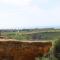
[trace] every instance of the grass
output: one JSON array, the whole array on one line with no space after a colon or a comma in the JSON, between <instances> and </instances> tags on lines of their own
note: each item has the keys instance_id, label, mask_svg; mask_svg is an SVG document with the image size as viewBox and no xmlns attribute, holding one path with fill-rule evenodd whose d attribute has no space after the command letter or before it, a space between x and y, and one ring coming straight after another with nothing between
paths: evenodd
<instances>
[{"instance_id":1,"label":"grass","mask_svg":"<svg viewBox=\"0 0 60 60\"><path fill-rule=\"evenodd\" d=\"M35 31L29 32L25 31L19 32L3 32L0 34L8 38L12 39L25 40L23 39L29 40L33 39L40 40L54 40L59 38L60 36L60 30L55 30L57 31L53 30L55 31L52 30L48 31Z\"/></svg>"}]
</instances>

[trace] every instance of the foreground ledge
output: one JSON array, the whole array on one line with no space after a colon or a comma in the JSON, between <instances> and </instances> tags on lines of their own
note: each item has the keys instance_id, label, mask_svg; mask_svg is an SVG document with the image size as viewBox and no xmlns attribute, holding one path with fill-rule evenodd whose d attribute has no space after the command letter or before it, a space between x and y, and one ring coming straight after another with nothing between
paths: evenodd
<instances>
[{"instance_id":1,"label":"foreground ledge","mask_svg":"<svg viewBox=\"0 0 60 60\"><path fill-rule=\"evenodd\" d=\"M0 39L0 60L35 60L36 57L40 57L47 56L48 58L48 53L50 49L52 46L52 42L50 41L45 41L47 40L41 41L33 41L29 40L31 41L23 40L25 41L20 40L19 42L19 40L11 39Z\"/></svg>"}]
</instances>

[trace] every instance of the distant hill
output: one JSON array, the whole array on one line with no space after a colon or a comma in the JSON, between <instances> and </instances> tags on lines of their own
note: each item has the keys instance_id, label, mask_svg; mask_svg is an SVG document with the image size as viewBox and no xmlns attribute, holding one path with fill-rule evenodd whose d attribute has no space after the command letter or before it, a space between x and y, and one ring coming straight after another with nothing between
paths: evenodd
<instances>
[{"instance_id":1,"label":"distant hill","mask_svg":"<svg viewBox=\"0 0 60 60\"><path fill-rule=\"evenodd\" d=\"M33 29L0 29L0 32L12 32L23 31L31 32L34 31L45 31L56 30L60 30L60 29L52 28L37 28Z\"/></svg>"}]
</instances>

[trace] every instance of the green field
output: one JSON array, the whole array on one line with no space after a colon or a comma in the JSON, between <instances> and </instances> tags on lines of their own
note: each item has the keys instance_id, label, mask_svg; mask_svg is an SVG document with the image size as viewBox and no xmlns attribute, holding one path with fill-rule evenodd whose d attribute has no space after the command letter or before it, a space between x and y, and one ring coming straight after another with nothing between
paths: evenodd
<instances>
[{"instance_id":1,"label":"green field","mask_svg":"<svg viewBox=\"0 0 60 60\"><path fill-rule=\"evenodd\" d=\"M19 31L13 32L2 32L1 35L6 37L10 39L25 40L54 40L60 38L60 30L41 30L43 31L39 30L35 30L31 31L21 31L17 32Z\"/></svg>"}]
</instances>

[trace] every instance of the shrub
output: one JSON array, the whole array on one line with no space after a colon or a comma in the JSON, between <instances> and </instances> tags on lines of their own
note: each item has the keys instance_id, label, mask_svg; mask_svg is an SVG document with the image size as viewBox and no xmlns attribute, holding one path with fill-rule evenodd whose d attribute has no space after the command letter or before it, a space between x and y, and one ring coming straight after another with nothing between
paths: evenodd
<instances>
[{"instance_id":1,"label":"shrub","mask_svg":"<svg viewBox=\"0 0 60 60\"><path fill-rule=\"evenodd\" d=\"M60 60L60 37L59 39L55 41L54 50L54 56L59 60Z\"/></svg>"}]
</instances>

